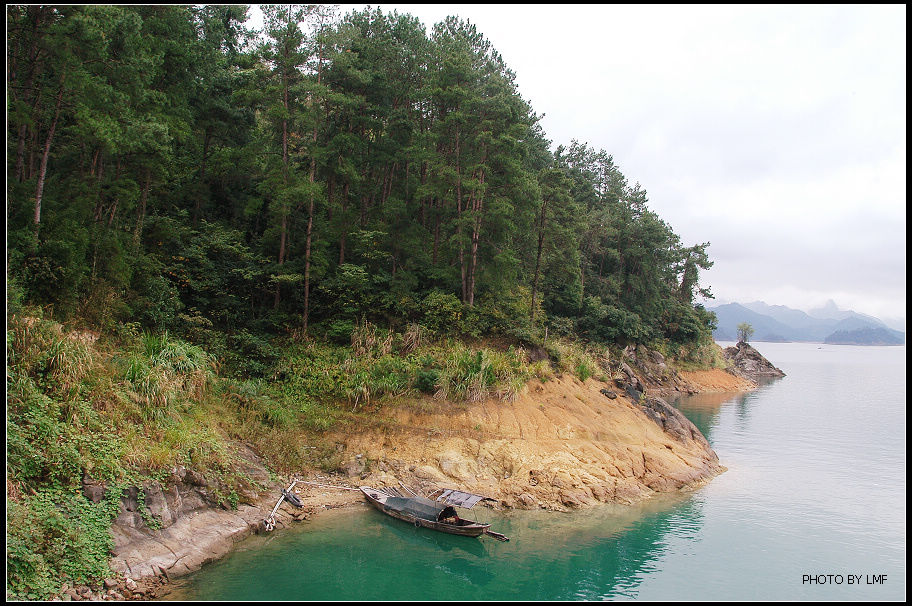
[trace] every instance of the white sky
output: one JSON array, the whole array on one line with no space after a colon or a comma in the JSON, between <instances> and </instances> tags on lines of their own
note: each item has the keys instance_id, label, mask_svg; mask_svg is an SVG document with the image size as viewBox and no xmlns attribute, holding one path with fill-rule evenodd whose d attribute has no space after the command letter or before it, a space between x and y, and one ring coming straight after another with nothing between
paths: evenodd
<instances>
[{"instance_id":1,"label":"white sky","mask_svg":"<svg viewBox=\"0 0 912 606\"><path fill-rule=\"evenodd\" d=\"M386 12L411 13L430 28L451 13L472 22L492 43L516 75L520 94L542 115L542 128L554 144L568 144L573 137L611 155L631 184L640 182L648 194L650 207L680 235L685 245L708 241L713 266L700 282L710 286L718 302L759 300L808 310L832 298L839 306L882 317L905 317L906 81L906 6L847 6L467 5L378 5ZM365 5L341 5L342 14Z\"/></svg>"}]
</instances>

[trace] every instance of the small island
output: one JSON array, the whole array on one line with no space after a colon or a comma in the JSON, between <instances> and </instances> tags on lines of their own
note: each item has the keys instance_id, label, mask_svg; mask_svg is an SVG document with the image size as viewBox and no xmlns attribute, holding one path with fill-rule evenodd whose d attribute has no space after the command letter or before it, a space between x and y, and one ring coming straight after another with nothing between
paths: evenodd
<instances>
[{"instance_id":1,"label":"small island","mask_svg":"<svg viewBox=\"0 0 912 606\"><path fill-rule=\"evenodd\" d=\"M889 346L902 345L905 343L904 333L884 328L874 328L866 327L853 330L843 330L837 331L826 337L824 344L843 345Z\"/></svg>"}]
</instances>

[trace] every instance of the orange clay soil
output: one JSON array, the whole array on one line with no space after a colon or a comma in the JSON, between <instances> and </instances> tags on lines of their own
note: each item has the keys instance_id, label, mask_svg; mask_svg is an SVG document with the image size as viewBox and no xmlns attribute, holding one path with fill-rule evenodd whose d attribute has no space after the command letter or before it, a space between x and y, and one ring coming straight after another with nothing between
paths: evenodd
<instances>
[{"instance_id":1,"label":"orange clay soil","mask_svg":"<svg viewBox=\"0 0 912 606\"><path fill-rule=\"evenodd\" d=\"M721 369L709 369L711 370L688 371L679 371L679 375L684 379L698 392L737 392L748 391L756 388L757 384L747 379L741 378L731 374Z\"/></svg>"},{"instance_id":2,"label":"orange clay soil","mask_svg":"<svg viewBox=\"0 0 912 606\"><path fill-rule=\"evenodd\" d=\"M566 375L545 382L533 381L512 401L489 400L470 403L456 403L430 398L385 405L378 414L384 419L378 427L341 431L325 436L338 445L348 477L316 481L349 485L398 486L400 481L415 489L427 491L435 487L452 487L493 497L508 507L561 509L587 507L601 502L634 503L659 492L671 492L698 487L725 469L700 433L677 440L615 387L590 379L584 382ZM698 390L719 389L743 390L755 386L719 370L690 373L688 379ZM300 495L306 502L340 504L357 500L358 494L299 485ZM619 394L614 400L599 392L607 388Z\"/></svg>"}]
</instances>

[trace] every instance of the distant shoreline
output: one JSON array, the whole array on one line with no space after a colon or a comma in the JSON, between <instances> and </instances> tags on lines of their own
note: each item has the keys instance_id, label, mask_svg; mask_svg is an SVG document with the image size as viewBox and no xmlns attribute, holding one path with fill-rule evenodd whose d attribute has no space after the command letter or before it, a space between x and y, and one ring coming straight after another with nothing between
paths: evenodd
<instances>
[{"instance_id":1,"label":"distant shoreline","mask_svg":"<svg viewBox=\"0 0 912 606\"><path fill-rule=\"evenodd\" d=\"M840 342L808 341L788 341L755 339L751 339L752 343L794 344L823 345L855 346L872 347L890 347L905 346L907 343L864 343ZM715 342L721 346L724 344L733 344L737 341L726 339L716 339Z\"/></svg>"}]
</instances>

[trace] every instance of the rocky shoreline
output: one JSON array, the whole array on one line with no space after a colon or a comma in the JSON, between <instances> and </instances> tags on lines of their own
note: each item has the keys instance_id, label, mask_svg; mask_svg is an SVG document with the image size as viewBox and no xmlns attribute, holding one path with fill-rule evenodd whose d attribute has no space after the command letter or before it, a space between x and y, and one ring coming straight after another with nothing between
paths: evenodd
<instances>
[{"instance_id":1,"label":"rocky shoreline","mask_svg":"<svg viewBox=\"0 0 912 606\"><path fill-rule=\"evenodd\" d=\"M641 347L627 349L611 384L561 377L530 386L526 393L510 403L485 402L459 407L437 402L438 410L416 411L405 408L390 411L395 433L379 436L369 430L334 437L347 459L336 476L297 476L325 486L394 485L401 481L419 490L446 484L495 497L503 508L538 508L561 511L593 506L601 502L634 503L660 492L694 489L725 470L703 436L689 420L665 400L673 397L705 391L745 391L758 385L743 368L677 373L660 354ZM167 480L128 489L121 500L121 511L111 528L115 543L110 567L117 574L99 587L62 587L59 599L145 600L166 597L171 581L229 553L236 542L254 533L265 532L263 521L275 505L283 485L271 479L264 462L249 445L237 445L237 453L252 481L242 493L235 509L225 502L219 486L191 470L177 467ZM295 491L304 504L300 509L283 502L276 514L277 528L288 527L326 509L364 505L360 493L299 484ZM83 491L92 501L103 498L104 488L86 478Z\"/></svg>"}]
</instances>

